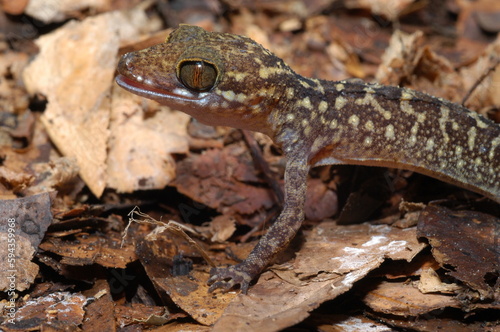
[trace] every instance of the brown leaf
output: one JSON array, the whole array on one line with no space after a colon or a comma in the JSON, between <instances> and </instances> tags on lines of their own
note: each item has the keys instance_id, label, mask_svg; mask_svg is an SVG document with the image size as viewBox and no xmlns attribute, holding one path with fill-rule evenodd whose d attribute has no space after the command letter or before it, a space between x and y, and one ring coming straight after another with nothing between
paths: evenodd
<instances>
[{"instance_id":1,"label":"brown leaf","mask_svg":"<svg viewBox=\"0 0 500 332\"><path fill-rule=\"evenodd\" d=\"M115 320L115 308L108 283L104 280L97 280L92 288L84 293L85 296L95 299L86 306L85 314L85 318L83 322L82 329L85 331L109 331L111 332L116 331Z\"/></svg>"},{"instance_id":2,"label":"brown leaf","mask_svg":"<svg viewBox=\"0 0 500 332\"><path fill-rule=\"evenodd\" d=\"M127 264L137 259L134 250L134 246L130 245L125 245L120 248L120 240L117 236L114 238L109 238L110 234L106 236L95 234L88 235L84 233L77 234L74 241L70 241L59 238L50 238L41 244L40 248L46 251L49 251L62 256L61 264L79 266L97 264L107 267L116 268L126 268Z\"/></svg>"},{"instance_id":3,"label":"brown leaf","mask_svg":"<svg viewBox=\"0 0 500 332\"><path fill-rule=\"evenodd\" d=\"M294 324L306 318L311 310L326 301L334 298L350 289L354 283L364 277L369 272L379 266L386 258L411 260L424 246L417 241L415 228L404 230L383 226L358 225L346 226L337 226L330 222L324 222L307 235L294 261L283 266L273 266L271 270L261 275L257 283L249 290L248 295L239 294L227 307L213 328L222 330L231 328L235 330L248 331L249 326L254 330L278 330Z\"/></svg>"},{"instance_id":4,"label":"brown leaf","mask_svg":"<svg viewBox=\"0 0 500 332\"><path fill-rule=\"evenodd\" d=\"M150 317L154 316L161 317L169 314L165 307L155 306L146 305L141 303L133 303L129 305L120 305L115 307L116 315L118 326L124 327L125 326L138 323L139 322L146 323ZM96 329L96 331L106 331L108 330ZM169 320L164 317L165 322Z\"/></svg>"},{"instance_id":5,"label":"brown leaf","mask_svg":"<svg viewBox=\"0 0 500 332\"><path fill-rule=\"evenodd\" d=\"M256 212L261 209L268 209L274 204L274 200L269 190L244 183L237 180L236 175L247 174L241 168L253 167L251 160L248 154L242 154L237 145L230 145L221 150L210 150L200 155L193 154L178 164L178 175L176 181L176 187L180 192L196 201L229 214L235 213L248 215Z\"/></svg>"},{"instance_id":6,"label":"brown leaf","mask_svg":"<svg viewBox=\"0 0 500 332\"><path fill-rule=\"evenodd\" d=\"M321 180L317 179L309 180L306 197L305 209L304 211L307 219L319 221L332 216L338 212L338 199L336 193L328 188Z\"/></svg>"}]
</instances>

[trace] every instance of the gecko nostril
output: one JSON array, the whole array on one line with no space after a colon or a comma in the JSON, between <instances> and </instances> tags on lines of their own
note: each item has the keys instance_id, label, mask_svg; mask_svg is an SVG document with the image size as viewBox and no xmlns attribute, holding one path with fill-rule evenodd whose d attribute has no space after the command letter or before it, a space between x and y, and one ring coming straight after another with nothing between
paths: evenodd
<instances>
[{"instance_id":1,"label":"gecko nostril","mask_svg":"<svg viewBox=\"0 0 500 332\"><path fill-rule=\"evenodd\" d=\"M130 53L126 53L128 54L123 55L120 59L117 66L118 72L123 75L126 75L129 71L129 67L130 63L129 59L130 57Z\"/></svg>"},{"instance_id":2,"label":"gecko nostril","mask_svg":"<svg viewBox=\"0 0 500 332\"><path fill-rule=\"evenodd\" d=\"M141 67L137 65L138 56L134 53L136 52L131 52L123 55L120 59L118 63L117 68L118 73L127 77L137 76L137 73L135 73L136 69Z\"/></svg>"}]
</instances>

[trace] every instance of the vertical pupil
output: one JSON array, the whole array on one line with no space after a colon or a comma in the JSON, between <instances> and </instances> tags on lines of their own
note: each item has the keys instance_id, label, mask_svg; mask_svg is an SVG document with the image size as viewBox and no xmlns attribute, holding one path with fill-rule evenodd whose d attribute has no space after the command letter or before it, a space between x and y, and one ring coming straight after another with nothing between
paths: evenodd
<instances>
[{"instance_id":1,"label":"vertical pupil","mask_svg":"<svg viewBox=\"0 0 500 332\"><path fill-rule=\"evenodd\" d=\"M204 85L203 83L203 79L204 63L200 61L196 62L195 62L192 75L194 76L192 78L193 82L193 86L198 88L203 89Z\"/></svg>"}]
</instances>

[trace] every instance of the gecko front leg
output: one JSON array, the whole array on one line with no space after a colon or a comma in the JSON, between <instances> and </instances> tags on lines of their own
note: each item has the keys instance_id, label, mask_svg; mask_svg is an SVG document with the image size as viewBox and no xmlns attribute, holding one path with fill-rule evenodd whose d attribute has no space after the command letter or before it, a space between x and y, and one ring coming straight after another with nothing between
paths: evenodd
<instances>
[{"instance_id":1,"label":"gecko front leg","mask_svg":"<svg viewBox=\"0 0 500 332\"><path fill-rule=\"evenodd\" d=\"M211 276L207 283L210 285L209 291L212 292L218 288L227 291L237 285L240 285L241 292L246 294L250 283L254 278L258 276L263 269L272 262L276 255L286 247L294 237L301 225L304 219L304 214L303 210L304 206L307 184L307 178L309 167L305 156L288 158L285 173L285 202L283 210L275 222L261 239L245 260L237 265L225 267L212 268L210 272Z\"/></svg>"}]
</instances>

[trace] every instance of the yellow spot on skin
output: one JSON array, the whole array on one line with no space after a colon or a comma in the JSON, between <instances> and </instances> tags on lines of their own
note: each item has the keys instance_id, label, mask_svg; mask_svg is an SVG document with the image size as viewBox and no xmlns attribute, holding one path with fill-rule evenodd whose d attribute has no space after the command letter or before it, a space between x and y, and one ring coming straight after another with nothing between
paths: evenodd
<instances>
[{"instance_id":1,"label":"yellow spot on skin","mask_svg":"<svg viewBox=\"0 0 500 332\"><path fill-rule=\"evenodd\" d=\"M473 151L475 147L475 141L477 133L477 131L476 127L472 127L467 131L468 141L468 146L470 151Z\"/></svg>"},{"instance_id":2,"label":"yellow spot on skin","mask_svg":"<svg viewBox=\"0 0 500 332\"><path fill-rule=\"evenodd\" d=\"M456 146L455 149L455 155L457 156L461 156L462 152L463 152L463 148L460 146Z\"/></svg>"},{"instance_id":3,"label":"yellow spot on skin","mask_svg":"<svg viewBox=\"0 0 500 332\"><path fill-rule=\"evenodd\" d=\"M498 137L492 140L491 147L489 152L488 157L490 160L493 160L495 156L495 150L500 144L500 137ZM492 174L496 172L492 169L491 170L493 171Z\"/></svg>"},{"instance_id":4,"label":"yellow spot on skin","mask_svg":"<svg viewBox=\"0 0 500 332\"><path fill-rule=\"evenodd\" d=\"M481 118L479 116L476 112L469 112L470 116L476 120L477 127L481 128L483 129L488 127L488 124Z\"/></svg>"},{"instance_id":5,"label":"yellow spot on skin","mask_svg":"<svg viewBox=\"0 0 500 332\"><path fill-rule=\"evenodd\" d=\"M481 166L482 165L482 161L480 157L477 157L474 161L474 162L477 166Z\"/></svg>"},{"instance_id":6,"label":"yellow spot on skin","mask_svg":"<svg viewBox=\"0 0 500 332\"><path fill-rule=\"evenodd\" d=\"M456 163L458 169L459 168L463 168L464 164L464 161L462 160L460 160Z\"/></svg>"},{"instance_id":7,"label":"yellow spot on skin","mask_svg":"<svg viewBox=\"0 0 500 332\"><path fill-rule=\"evenodd\" d=\"M370 94L366 94L363 98L359 98L354 101L358 105L370 105L376 110L383 115L383 116L386 120L390 120L392 116L390 111L384 109L378 102L374 97L374 96Z\"/></svg>"},{"instance_id":8,"label":"yellow spot on skin","mask_svg":"<svg viewBox=\"0 0 500 332\"><path fill-rule=\"evenodd\" d=\"M415 145L417 141L417 137L415 135L411 135L409 139L409 144L410 146L414 146Z\"/></svg>"},{"instance_id":9,"label":"yellow spot on skin","mask_svg":"<svg viewBox=\"0 0 500 332\"><path fill-rule=\"evenodd\" d=\"M226 100L230 101L234 101L235 97L235 95L234 91L230 90L226 90L228 91L224 91L223 90L222 95Z\"/></svg>"},{"instance_id":10,"label":"yellow spot on skin","mask_svg":"<svg viewBox=\"0 0 500 332\"><path fill-rule=\"evenodd\" d=\"M295 119L295 115L292 113L290 113L286 115L286 121L291 122L293 122Z\"/></svg>"},{"instance_id":11,"label":"yellow spot on skin","mask_svg":"<svg viewBox=\"0 0 500 332\"><path fill-rule=\"evenodd\" d=\"M431 138L429 138L426 143L426 145L425 149L428 150L433 150L435 144L433 139Z\"/></svg>"},{"instance_id":12,"label":"yellow spot on skin","mask_svg":"<svg viewBox=\"0 0 500 332\"><path fill-rule=\"evenodd\" d=\"M348 102L346 98L340 96L335 99L335 109L339 110L343 108L347 103Z\"/></svg>"},{"instance_id":13,"label":"yellow spot on skin","mask_svg":"<svg viewBox=\"0 0 500 332\"><path fill-rule=\"evenodd\" d=\"M442 135L444 139L444 143L448 143L450 140L449 136L446 130L446 123L447 123L449 119L449 115L450 111L449 108L442 106L440 110L441 111L441 115L438 120L439 125L441 132Z\"/></svg>"},{"instance_id":14,"label":"yellow spot on skin","mask_svg":"<svg viewBox=\"0 0 500 332\"><path fill-rule=\"evenodd\" d=\"M301 85L305 87L306 88L310 88L310 85L306 82L302 80L300 80Z\"/></svg>"},{"instance_id":15,"label":"yellow spot on skin","mask_svg":"<svg viewBox=\"0 0 500 332\"><path fill-rule=\"evenodd\" d=\"M457 122L453 121L452 124L452 129L455 130L459 130L459 126Z\"/></svg>"},{"instance_id":16,"label":"yellow spot on skin","mask_svg":"<svg viewBox=\"0 0 500 332\"><path fill-rule=\"evenodd\" d=\"M318 110L322 113L326 112L328 109L328 103L325 101L321 101L318 106Z\"/></svg>"},{"instance_id":17,"label":"yellow spot on skin","mask_svg":"<svg viewBox=\"0 0 500 332\"><path fill-rule=\"evenodd\" d=\"M317 84L315 85L317 85L315 89L321 93L324 94L325 92L324 88L320 81L317 79L313 79L311 80Z\"/></svg>"},{"instance_id":18,"label":"yellow spot on skin","mask_svg":"<svg viewBox=\"0 0 500 332\"><path fill-rule=\"evenodd\" d=\"M259 74L260 78L265 79L269 78L270 76L282 74L285 71L281 68L279 67L261 67L259 70Z\"/></svg>"},{"instance_id":19,"label":"yellow spot on skin","mask_svg":"<svg viewBox=\"0 0 500 332\"><path fill-rule=\"evenodd\" d=\"M360 120L358 116L356 115L351 115L348 120L348 123L352 125L352 126L356 128L358 125Z\"/></svg>"},{"instance_id":20,"label":"yellow spot on skin","mask_svg":"<svg viewBox=\"0 0 500 332\"><path fill-rule=\"evenodd\" d=\"M310 126L306 126L308 127L305 127L303 132L307 137L310 133L312 128Z\"/></svg>"},{"instance_id":21,"label":"yellow spot on skin","mask_svg":"<svg viewBox=\"0 0 500 332\"><path fill-rule=\"evenodd\" d=\"M245 94L241 93L237 95L236 96L235 100L239 102L244 103L246 101L247 97Z\"/></svg>"},{"instance_id":22,"label":"yellow spot on skin","mask_svg":"<svg viewBox=\"0 0 500 332\"><path fill-rule=\"evenodd\" d=\"M232 72L227 72L226 75L235 79L236 82L241 82L250 74L246 72L234 72L230 71Z\"/></svg>"},{"instance_id":23,"label":"yellow spot on skin","mask_svg":"<svg viewBox=\"0 0 500 332\"><path fill-rule=\"evenodd\" d=\"M344 84L340 83L337 83L335 86L335 87L337 91L341 91L345 89L345 88Z\"/></svg>"},{"instance_id":24,"label":"yellow spot on skin","mask_svg":"<svg viewBox=\"0 0 500 332\"><path fill-rule=\"evenodd\" d=\"M307 119L303 119L301 123L303 127L308 127L309 123Z\"/></svg>"},{"instance_id":25,"label":"yellow spot on skin","mask_svg":"<svg viewBox=\"0 0 500 332\"><path fill-rule=\"evenodd\" d=\"M331 120L330 124L330 128L333 129L337 128L338 123L336 119L332 119L334 120Z\"/></svg>"},{"instance_id":26,"label":"yellow spot on skin","mask_svg":"<svg viewBox=\"0 0 500 332\"><path fill-rule=\"evenodd\" d=\"M263 88L258 91L258 95L260 96L267 97L273 96L275 93L275 87L271 87L269 88Z\"/></svg>"},{"instance_id":27,"label":"yellow spot on skin","mask_svg":"<svg viewBox=\"0 0 500 332\"><path fill-rule=\"evenodd\" d=\"M318 152L323 147L325 143L329 141L327 137L321 137L321 136L316 138L311 149L312 154L314 154Z\"/></svg>"},{"instance_id":28,"label":"yellow spot on skin","mask_svg":"<svg viewBox=\"0 0 500 332\"><path fill-rule=\"evenodd\" d=\"M406 90L402 90L401 97L402 100L404 100L408 101L413 99L414 97L412 93L410 91Z\"/></svg>"},{"instance_id":29,"label":"yellow spot on skin","mask_svg":"<svg viewBox=\"0 0 500 332\"><path fill-rule=\"evenodd\" d=\"M298 105L303 107L309 110L311 110L313 108L310 100L309 97L306 97L297 103Z\"/></svg>"},{"instance_id":30,"label":"yellow spot on skin","mask_svg":"<svg viewBox=\"0 0 500 332\"><path fill-rule=\"evenodd\" d=\"M364 140L364 144L367 146L370 146L373 142L373 141L372 137L368 137L370 136L366 137Z\"/></svg>"},{"instance_id":31,"label":"yellow spot on skin","mask_svg":"<svg viewBox=\"0 0 500 332\"><path fill-rule=\"evenodd\" d=\"M368 86L363 89L363 90L368 93L370 94L374 94L375 92L375 91L372 87Z\"/></svg>"},{"instance_id":32,"label":"yellow spot on skin","mask_svg":"<svg viewBox=\"0 0 500 332\"><path fill-rule=\"evenodd\" d=\"M286 91L286 95L288 99L293 99L295 94L295 90L292 88L287 88Z\"/></svg>"},{"instance_id":33,"label":"yellow spot on skin","mask_svg":"<svg viewBox=\"0 0 500 332\"><path fill-rule=\"evenodd\" d=\"M373 131L374 129L374 125L372 121L370 120L368 120L365 124L365 129L369 131Z\"/></svg>"},{"instance_id":34,"label":"yellow spot on skin","mask_svg":"<svg viewBox=\"0 0 500 332\"><path fill-rule=\"evenodd\" d=\"M417 121L420 123L423 123L425 121L426 117L425 113L418 113L417 117Z\"/></svg>"},{"instance_id":35,"label":"yellow spot on skin","mask_svg":"<svg viewBox=\"0 0 500 332\"><path fill-rule=\"evenodd\" d=\"M410 104L409 101L405 100L401 100L400 105L401 110L406 113L412 115L415 113L414 109L413 108Z\"/></svg>"},{"instance_id":36,"label":"yellow spot on skin","mask_svg":"<svg viewBox=\"0 0 500 332\"><path fill-rule=\"evenodd\" d=\"M418 131L418 123L414 123L416 124L411 128L410 132L412 133L410 134L416 135Z\"/></svg>"},{"instance_id":37,"label":"yellow spot on skin","mask_svg":"<svg viewBox=\"0 0 500 332\"><path fill-rule=\"evenodd\" d=\"M390 124L386 127L385 134L385 136L386 138L391 140L395 139L394 125Z\"/></svg>"},{"instance_id":38,"label":"yellow spot on skin","mask_svg":"<svg viewBox=\"0 0 500 332\"><path fill-rule=\"evenodd\" d=\"M249 107L252 109L252 113L257 115L258 114L262 112L262 110L260 106L258 105L253 105Z\"/></svg>"}]
</instances>

